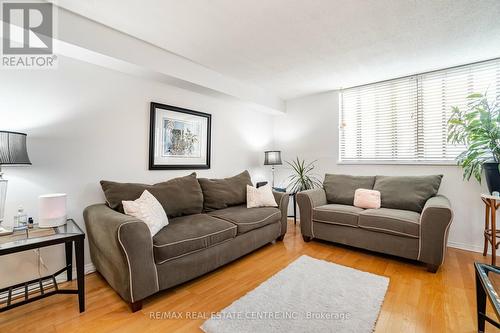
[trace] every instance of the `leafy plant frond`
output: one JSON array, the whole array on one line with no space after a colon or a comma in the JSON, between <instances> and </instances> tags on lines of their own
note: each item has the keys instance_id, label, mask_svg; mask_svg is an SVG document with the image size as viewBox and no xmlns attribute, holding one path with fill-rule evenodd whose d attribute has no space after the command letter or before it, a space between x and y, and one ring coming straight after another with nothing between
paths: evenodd
<instances>
[{"instance_id":1,"label":"leafy plant frond","mask_svg":"<svg viewBox=\"0 0 500 333\"><path fill-rule=\"evenodd\" d=\"M448 122L448 142L455 144L462 144L466 146L466 150L457 157L457 164L463 168L463 176L465 180L469 180L473 176L477 181L481 182L481 177L482 167L484 163L493 161L500 162L500 96L498 96L490 103L485 94L474 93L468 96L467 108L463 109L456 107L452 107L452 114Z\"/></svg>"},{"instance_id":2,"label":"leafy plant frond","mask_svg":"<svg viewBox=\"0 0 500 333\"><path fill-rule=\"evenodd\" d=\"M293 173L288 177L289 183L287 187L289 191L294 192L294 193L322 186L322 184L318 177L312 173L315 167L314 163L317 161L313 161L308 163L304 160L300 160L298 157L294 160L290 161L286 161L286 164L291 167Z\"/></svg>"}]
</instances>

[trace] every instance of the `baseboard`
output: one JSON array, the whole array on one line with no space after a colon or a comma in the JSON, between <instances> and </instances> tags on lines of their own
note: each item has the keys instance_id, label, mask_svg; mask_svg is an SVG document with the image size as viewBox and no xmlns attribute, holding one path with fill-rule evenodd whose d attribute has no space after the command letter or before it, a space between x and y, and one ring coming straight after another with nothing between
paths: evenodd
<instances>
[{"instance_id":1,"label":"baseboard","mask_svg":"<svg viewBox=\"0 0 500 333\"><path fill-rule=\"evenodd\" d=\"M482 253L483 251L483 247L481 246L462 243L458 242L448 241L448 247L450 247L473 252ZM90 274L95 272L96 270L95 266L91 263L89 263L84 266L84 271L85 275ZM66 276L65 274L61 274L57 279L59 283L60 282L66 281ZM76 273L76 269L73 269L73 279L76 279L77 274ZM488 252L488 254L491 254L491 247L490 245Z\"/></svg>"},{"instance_id":2,"label":"baseboard","mask_svg":"<svg viewBox=\"0 0 500 333\"><path fill-rule=\"evenodd\" d=\"M95 272L96 270L95 266L91 263L89 263L84 266L84 273L85 275ZM76 274L76 270L75 271L74 269L73 274Z\"/></svg>"},{"instance_id":3,"label":"baseboard","mask_svg":"<svg viewBox=\"0 0 500 333\"><path fill-rule=\"evenodd\" d=\"M84 266L84 273L85 275L90 274L96 271L96 270L95 266L91 263L89 263ZM67 281L66 274L64 273L62 274L60 274L56 279L58 283ZM75 267L72 274L73 280L75 280L77 276L76 269Z\"/></svg>"},{"instance_id":4,"label":"baseboard","mask_svg":"<svg viewBox=\"0 0 500 333\"><path fill-rule=\"evenodd\" d=\"M467 244L458 242L448 241L448 247L450 247L473 252L482 253L483 251L483 246ZM488 254L491 254L491 246L489 246L488 250Z\"/></svg>"}]
</instances>

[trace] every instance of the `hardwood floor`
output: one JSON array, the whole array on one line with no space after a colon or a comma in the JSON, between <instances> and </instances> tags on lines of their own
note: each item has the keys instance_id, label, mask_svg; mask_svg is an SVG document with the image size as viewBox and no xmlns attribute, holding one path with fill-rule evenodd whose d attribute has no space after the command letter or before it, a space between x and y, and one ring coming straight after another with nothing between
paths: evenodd
<instances>
[{"instance_id":1,"label":"hardwood floor","mask_svg":"<svg viewBox=\"0 0 500 333\"><path fill-rule=\"evenodd\" d=\"M315 241L304 243L301 238L300 229L289 222L289 230L284 241L269 245L212 273L147 299L142 310L132 314L128 307L96 272L86 277L86 297L87 312L79 314L76 296L58 295L0 314L0 332L201 332L199 327L205 320L204 316L222 309L254 288L303 254L373 273L390 277L390 285L376 327L376 332L476 332L474 277L473 261L488 262L481 254L449 248L444 264L436 274L428 273L424 265L413 262L356 249ZM155 312L168 312L179 315L183 318L163 319L151 319ZM491 325L486 324L486 332L496 331ZM487 313L494 318L493 311L489 308Z\"/></svg>"}]
</instances>

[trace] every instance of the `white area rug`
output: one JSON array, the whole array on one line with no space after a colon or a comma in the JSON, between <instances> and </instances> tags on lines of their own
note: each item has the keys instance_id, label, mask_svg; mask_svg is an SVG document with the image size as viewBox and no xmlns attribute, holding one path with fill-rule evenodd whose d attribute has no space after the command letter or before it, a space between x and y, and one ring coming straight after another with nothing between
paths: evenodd
<instances>
[{"instance_id":1,"label":"white area rug","mask_svg":"<svg viewBox=\"0 0 500 333\"><path fill-rule=\"evenodd\" d=\"M207 320L201 327L206 333L234 333L249 332L253 333L278 332L372 332L375 326L389 282L388 278L357 270L303 255L288 266L247 294Z\"/></svg>"}]
</instances>

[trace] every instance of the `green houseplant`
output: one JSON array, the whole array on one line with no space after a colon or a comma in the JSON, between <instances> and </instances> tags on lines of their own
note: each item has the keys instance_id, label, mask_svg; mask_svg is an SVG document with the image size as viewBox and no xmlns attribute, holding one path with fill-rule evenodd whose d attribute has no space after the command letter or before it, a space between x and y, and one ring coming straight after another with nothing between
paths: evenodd
<instances>
[{"instance_id":1,"label":"green houseplant","mask_svg":"<svg viewBox=\"0 0 500 333\"><path fill-rule=\"evenodd\" d=\"M317 161L308 162L304 160L300 160L298 157L294 160L285 162L292 168L293 173L288 178L290 182L288 186L289 191L295 193L313 188L322 186L321 181L312 173L315 167L314 163Z\"/></svg>"},{"instance_id":2,"label":"green houseplant","mask_svg":"<svg viewBox=\"0 0 500 333\"><path fill-rule=\"evenodd\" d=\"M489 102L487 97L482 94L473 94L468 97L467 108L463 109L456 107L452 107L452 115L448 122L448 141L454 144L464 144L467 149L457 157L457 162L463 169L463 178L468 180L473 176L481 183L482 171L484 168L487 183L490 192L496 191L500 191L500 173L499 169L500 155L500 95L493 102Z\"/></svg>"}]
</instances>

